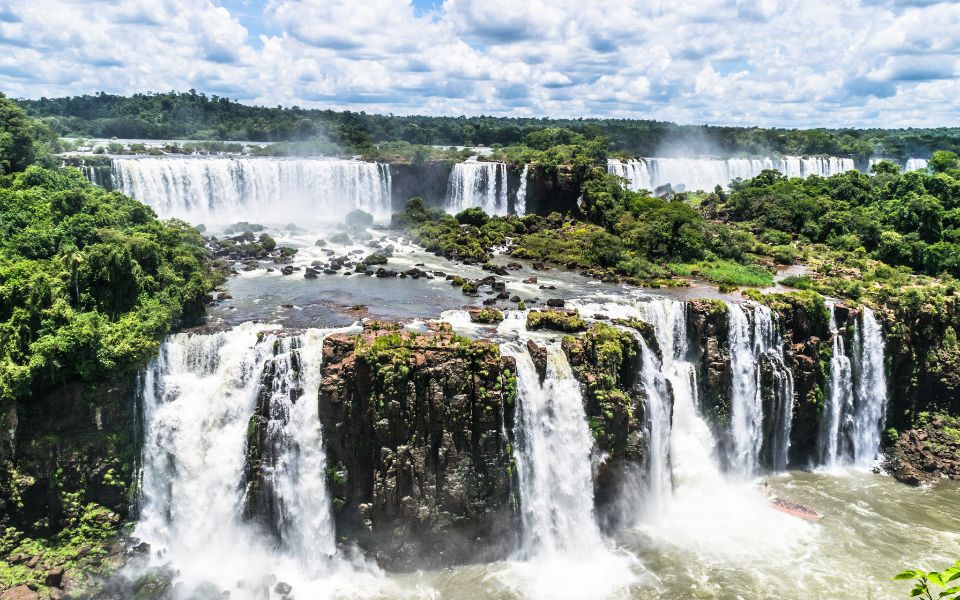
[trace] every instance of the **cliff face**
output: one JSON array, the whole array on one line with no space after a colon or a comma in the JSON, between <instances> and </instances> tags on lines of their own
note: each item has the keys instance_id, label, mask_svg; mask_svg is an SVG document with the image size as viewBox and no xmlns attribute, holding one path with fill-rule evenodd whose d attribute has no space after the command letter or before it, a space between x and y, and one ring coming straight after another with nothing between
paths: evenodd
<instances>
[{"instance_id":1,"label":"cliff face","mask_svg":"<svg viewBox=\"0 0 960 600\"><path fill-rule=\"evenodd\" d=\"M566 213L577 209L578 200L581 194L581 182L572 172L562 167L558 169L550 170L532 164L528 173L528 183L526 200L527 208L527 214L540 214L544 215L554 212Z\"/></svg>"},{"instance_id":2,"label":"cliff face","mask_svg":"<svg viewBox=\"0 0 960 600\"><path fill-rule=\"evenodd\" d=\"M515 547L519 530L512 459L513 413L516 385L513 360L499 355L499 347L485 342L471 342L455 336L448 330L418 336L389 327L385 329L369 329L361 336L331 336L324 347L324 376L319 395L319 410L328 448L328 465L339 536L356 540L360 546L374 553L382 565L397 569L496 559Z\"/></svg>"},{"instance_id":3,"label":"cliff face","mask_svg":"<svg viewBox=\"0 0 960 600\"><path fill-rule=\"evenodd\" d=\"M442 207L445 201L448 182L453 163L445 162L428 162L417 164L394 163L390 165L391 187L391 199L393 210L398 212L403 210L408 200L413 197L421 197L429 207Z\"/></svg>"}]
</instances>

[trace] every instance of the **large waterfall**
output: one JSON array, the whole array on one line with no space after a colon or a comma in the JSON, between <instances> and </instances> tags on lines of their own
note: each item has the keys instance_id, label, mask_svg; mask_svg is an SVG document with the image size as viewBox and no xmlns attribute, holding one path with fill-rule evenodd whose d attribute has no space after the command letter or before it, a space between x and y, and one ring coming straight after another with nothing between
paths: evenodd
<instances>
[{"instance_id":1,"label":"large waterfall","mask_svg":"<svg viewBox=\"0 0 960 600\"><path fill-rule=\"evenodd\" d=\"M455 164L449 176L446 203L447 212L456 213L469 208L480 207L489 215L508 215L508 181L506 163L469 160L465 162Z\"/></svg>"},{"instance_id":2,"label":"large waterfall","mask_svg":"<svg viewBox=\"0 0 960 600\"><path fill-rule=\"evenodd\" d=\"M854 362L856 407L852 430L853 464L864 467L873 463L879 450L882 429L885 422L887 398L887 387L884 369L884 358L885 346L882 329L872 310L864 305L862 309L860 326L856 329L854 342L856 349Z\"/></svg>"},{"instance_id":3,"label":"large waterfall","mask_svg":"<svg viewBox=\"0 0 960 600\"><path fill-rule=\"evenodd\" d=\"M224 223L244 220L299 222L338 220L351 210L362 209L380 218L388 218L391 212L391 179L389 165L352 160L215 157L119 157L112 160L113 187L151 206L163 218L177 217L195 223Z\"/></svg>"},{"instance_id":4,"label":"large waterfall","mask_svg":"<svg viewBox=\"0 0 960 600\"><path fill-rule=\"evenodd\" d=\"M793 410L793 376L785 361L784 342L778 331L771 310L765 306L730 303L728 307L732 385L730 408L732 448L728 457L730 466L746 475L752 475L762 466L778 470L786 469L788 461ZM768 380L764 378L764 366L769 369L770 376Z\"/></svg>"},{"instance_id":5,"label":"large waterfall","mask_svg":"<svg viewBox=\"0 0 960 600\"><path fill-rule=\"evenodd\" d=\"M626 161L608 159L607 171L629 179L631 189L652 191L661 186L669 184L676 190L692 191L697 190L711 191L717 186L725 187L736 178L746 179L756 177L763 170L771 169L779 171L790 177L805 177L813 175L828 176L856 169L853 159L833 157L808 157L787 156L780 158L760 158L752 159L742 158L720 159L696 158L644 158Z\"/></svg>"},{"instance_id":6,"label":"large waterfall","mask_svg":"<svg viewBox=\"0 0 960 600\"><path fill-rule=\"evenodd\" d=\"M234 597L256 596L263 578L271 576L301 588L323 577L324 588L335 589L336 543L316 399L324 331L311 330L292 336L270 326L248 323L226 332L207 335L179 334L169 337L146 374L143 396L145 436L141 490L142 510L134 535L150 543L153 562L172 565L187 588L209 582L221 589L233 590Z\"/></svg>"},{"instance_id":7,"label":"large waterfall","mask_svg":"<svg viewBox=\"0 0 960 600\"><path fill-rule=\"evenodd\" d=\"M531 357L525 347L509 344L503 347L506 354L514 355L517 363L518 389L515 451L519 482L525 551L529 556L559 554L588 554L601 545L600 533L594 518L593 484L590 458L593 439L586 422L579 382L574 377L563 351L555 343L547 347L547 372L542 385Z\"/></svg>"},{"instance_id":8,"label":"large waterfall","mask_svg":"<svg viewBox=\"0 0 960 600\"><path fill-rule=\"evenodd\" d=\"M879 451L881 434L885 418L887 399L887 388L884 370L884 344L881 327L872 310L864 306L854 329L852 355L848 357L845 341L834 314L834 303L828 303L831 313L831 333L833 337L829 391L821 421L818 453L820 465L827 467L849 465L865 468L873 464Z\"/></svg>"}]
</instances>

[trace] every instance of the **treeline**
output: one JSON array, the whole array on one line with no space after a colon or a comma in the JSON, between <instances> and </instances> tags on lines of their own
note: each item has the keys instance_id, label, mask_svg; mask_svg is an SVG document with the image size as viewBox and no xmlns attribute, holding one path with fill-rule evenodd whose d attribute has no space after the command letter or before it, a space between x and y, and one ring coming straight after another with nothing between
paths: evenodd
<instances>
[{"instance_id":1,"label":"treeline","mask_svg":"<svg viewBox=\"0 0 960 600\"><path fill-rule=\"evenodd\" d=\"M649 156L682 152L689 155L839 155L864 159L878 155L900 160L911 157L927 157L936 149L960 151L960 128L908 129L793 129L681 125L651 120L606 119L557 119L481 116L477 117L444 117L377 115L360 112L278 107L247 106L215 95L209 96L192 90L185 93L138 94L126 97L102 93L74 97L18 101L30 115L41 119L60 135L113 138L244 140L276 142L309 142L321 147L335 147L346 153L368 154L375 143L391 141L425 145L520 145L529 136L545 129L564 129L587 138L605 137L611 151L622 155Z\"/></svg>"}]
</instances>

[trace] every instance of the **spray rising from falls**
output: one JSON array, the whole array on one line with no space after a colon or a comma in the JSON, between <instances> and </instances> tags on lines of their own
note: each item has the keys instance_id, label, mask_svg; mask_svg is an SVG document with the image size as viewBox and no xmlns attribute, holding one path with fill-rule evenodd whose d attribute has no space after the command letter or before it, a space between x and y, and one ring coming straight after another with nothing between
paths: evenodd
<instances>
[{"instance_id":1,"label":"spray rising from falls","mask_svg":"<svg viewBox=\"0 0 960 600\"><path fill-rule=\"evenodd\" d=\"M210 335L177 334L169 338L146 374L143 399L145 431L142 484L142 515L134 535L151 543L153 561L172 564L188 589L206 581L242 597L238 581L249 590L269 574L301 588L336 575L335 536L316 401L324 331L314 330L291 336L263 325L245 324L229 331Z\"/></svg>"},{"instance_id":2,"label":"spray rising from falls","mask_svg":"<svg viewBox=\"0 0 960 600\"><path fill-rule=\"evenodd\" d=\"M787 467L792 424L794 387L792 371L787 367L784 351L784 342L778 331L771 310L766 306L729 303L728 307L729 327L729 342L732 376L731 411L731 447L727 457L729 466L743 475L752 475L762 467L781 470Z\"/></svg>"},{"instance_id":3,"label":"spray rising from falls","mask_svg":"<svg viewBox=\"0 0 960 600\"><path fill-rule=\"evenodd\" d=\"M279 216L288 221L311 222L337 220L353 209L361 209L383 219L391 213L391 179L389 165L350 160L204 157L175 158L137 157L133 158L114 158L112 162L112 180L115 188L151 206L163 218L177 217L195 223L226 223L243 219L274 222Z\"/></svg>"},{"instance_id":4,"label":"spray rising from falls","mask_svg":"<svg viewBox=\"0 0 960 600\"><path fill-rule=\"evenodd\" d=\"M761 171L770 169L779 171L790 177L805 177L813 175L828 176L856 169L853 159L833 157L805 157L788 156L780 158L768 158L750 159L742 158L720 159L690 158L645 158L627 161L608 159L608 172L622 176L629 180L631 189L652 191L669 183L675 190L700 190L711 191L717 186L725 187L736 178L746 179L756 177Z\"/></svg>"},{"instance_id":5,"label":"spray rising from falls","mask_svg":"<svg viewBox=\"0 0 960 600\"><path fill-rule=\"evenodd\" d=\"M457 213L468 208L479 207L490 215L506 215L508 211L508 181L506 164L498 162L482 162L471 160L454 165L448 180L446 207L448 213Z\"/></svg>"}]
</instances>

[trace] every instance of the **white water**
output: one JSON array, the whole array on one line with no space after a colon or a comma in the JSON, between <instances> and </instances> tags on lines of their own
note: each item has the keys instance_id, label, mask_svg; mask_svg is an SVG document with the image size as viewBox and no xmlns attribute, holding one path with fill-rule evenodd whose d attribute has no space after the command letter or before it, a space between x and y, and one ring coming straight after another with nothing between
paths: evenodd
<instances>
[{"instance_id":1,"label":"white water","mask_svg":"<svg viewBox=\"0 0 960 600\"><path fill-rule=\"evenodd\" d=\"M514 213L521 216L526 214L526 200L528 181L528 173L529 165L525 163L520 176L520 181L516 195L514 209Z\"/></svg>"},{"instance_id":2,"label":"white water","mask_svg":"<svg viewBox=\"0 0 960 600\"><path fill-rule=\"evenodd\" d=\"M843 435L843 430L847 428L854 412L854 402L851 361L846 354L844 338L840 333L834 310L835 304L829 301L827 305L830 315L830 332L833 337L828 394L819 436L819 460L821 465L828 468L837 466L842 456L846 456L851 449L846 447L847 437Z\"/></svg>"},{"instance_id":3,"label":"white water","mask_svg":"<svg viewBox=\"0 0 960 600\"><path fill-rule=\"evenodd\" d=\"M793 408L793 379L791 370L786 366L783 342L769 308L758 304L747 305L728 303L729 327L729 345L732 375L731 414L731 453L729 457L729 467L743 475L753 475L762 467L782 470L787 468ZM771 393L773 414L764 415L762 365L764 360L770 367L772 378ZM765 436L764 430L765 419L769 426Z\"/></svg>"},{"instance_id":4,"label":"white water","mask_svg":"<svg viewBox=\"0 0 960 600\"><path fill-rule=\"evenodd\" d=\"M652 191L661 186L669 184L677 191L713 190L716 186L725 187L736 178L746 179L756 177L762 170L771 169L779 171L790 177L828 176L856 169L853 159L833 157L808 157L787 156L780 158L766 158L750 159L742 158L720 159L694 158L643 158L626 162L614 159L608 159L608 172L628 178L631 189Z\"/></svg>"},{"instance_id":5,"label":"white water","mask_svg":"<svg viewBox=\"0 0 960 600\"><path fill-rule=\"evenodd\" d=\"M269 575L293 585L295 590L314 598L338 594L360 580L376 589L377 573L363 565L348 565L336 556L336 544L316 400L319 383L321 350L326 331L310 330L296 336L283 335L276 327L247 323L226 332L208 335L177 334L169 338L146 374L143 397L145 433L141 495L143 512L133 535L150 543L153 564L171 564L187 589L207 581L237 598L258 597L257 586ZM280 536L268 533L244 517L245 493L244 478L247 429L259 395L268 403L268 446L261 449L272 521L267 527ZM271 387L264 388L262 376L271 369L274 375Z\"/></svg>"},{"instance_id":6,"label":"white water","mask_svg":"<svg viewBox=\"0 0 960 600\"><path fill-rule=\"evenodd\" d=\"M454 165L448 180L446 207L447 212L455 214L468 208L480 207L489 215L506 215L508 211L508 181L506 164L498 162L484 162L469 160Z\"/></svg>"},{"instance_id":7,"label":"white water","mask_svg":"<svg viewBox=\"0 0 960 600\"><path fill-rule=\"evenodd\" d=\"M903 167L904 172L919 171L926 171L928 168L928 160L923 158L910 158L900 165ZM891 159L875 158L871 158L868 163L870 167L882 161L888 160L897 164L901 164L896 161Z\"/></svg>"},{"instance_id":8,"label":"white water","mask_svg":"<svg viewBox=\"0 0 960 600\"><path fill-rule=\"evenodd\" d=\"M518 476L522 527L522 546L516 560L509 562L499 578L525 598L558 599L606 598L635 580L635 561L631 555L616 551L602 536L595 520L591 455L593 447L593 437L587 425L579 382L574 376L563 351L557 343L548 344L546 376L542 384L526 346L517 341L501 346L502 353L516 358L518 389L516 411L514 454Z\"/></svg>"},{"instance_id":9,"label":"white water","mask_svg":"<svg viewBox=\"0 0 960 600\"><path fill-rule=\"evenodd\" d=\"M647 481L647 491L646 504L649 510L661 511L670 497L672 487L670 459L671 428L672 408L667 381L664 375L661 361L642 337L637 336L641 347L641 379L646 394L645 405L645 414L648 443L648 452L646 473Z\"/></svg>"},{"instance_id":10,"label":"white water","mask_svg":"<svg viewBox=\"0 0 960 600\"><path fill-rule=\"evenodd\" d=\"M869 467L875 460L879 450L881 434L885 420L887 400L887 387L884 369L884 359L885 345L880 325L871 309L863 306L861 316L861 321L855 332L854 342L856 353L854 362L856 409L852 425L853 464L863 467Z\"/></svg>"},{"instance_id":11,"label":"white water","mask_svg":"<svg viewBox=\"0 0 960 600\"><path fill-rule=\"evenodd\" d=\"M309 222L338 221L352 209L361 209L379 218L388 218L391 212L391 181L389 165L350 160L215 157L211 158L197 157L170 158L166 157L119 157L112 160L113 183L116 189L151 206L163 218L180 218L192 223L228 223L243 220L266 222Z\"/></svg>"}]
</instances>

